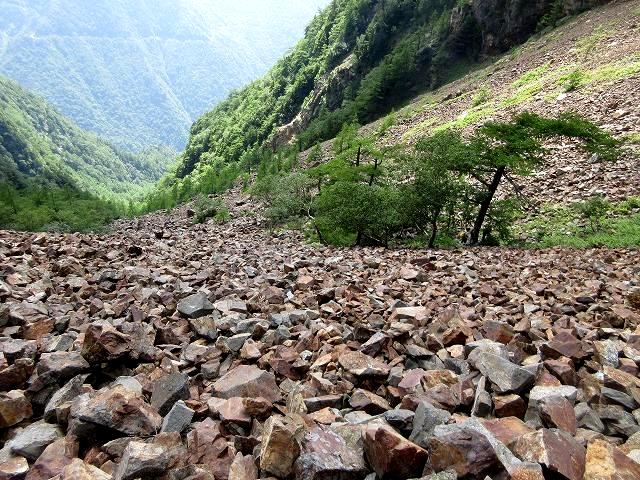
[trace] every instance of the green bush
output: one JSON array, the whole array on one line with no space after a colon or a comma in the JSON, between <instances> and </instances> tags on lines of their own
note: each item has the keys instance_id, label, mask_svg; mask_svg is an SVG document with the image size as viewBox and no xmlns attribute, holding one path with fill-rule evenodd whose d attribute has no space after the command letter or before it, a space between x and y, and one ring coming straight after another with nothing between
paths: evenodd
<instances>
[{"instance_id":1,"label":"green bush","mask_svg":"<svg viewBox=\"0 0 640 480\"><path fill-rule=\"evenodd\" d=\"M602 196L595 196L587 200L576 204L573 206L583 219L589 222L590 228L594 234L602 229L603 221L607 214L611 208L611 204Z\"/></svg>"},{"instance_id":2,"label":"green bush","mask_svg":"<svg viewBox=\"0 0 640 480\"><path fill-rule=\"evenodd\" d=\"M195 214L194 219L194 223L203 223L208 219L213 218L217 221L226 221L230 216L227 206L220 198L213 198L202 194L197 196L194 205Z\"/></svg>"}]
</instances>

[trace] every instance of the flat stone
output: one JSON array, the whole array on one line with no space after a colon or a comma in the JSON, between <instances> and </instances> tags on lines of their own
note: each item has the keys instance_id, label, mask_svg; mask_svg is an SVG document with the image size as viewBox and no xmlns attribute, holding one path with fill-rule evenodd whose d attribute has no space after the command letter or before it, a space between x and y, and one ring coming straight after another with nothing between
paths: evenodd
<instances>
[{"instance_id":1,"label":"flat stone","mask_svg":"<svg viewBox=\"0 0 640 480\"><path fill-rule=\"evenodd\" d=\"M189 318L198 318L207 315L216 309L214 305L208 300L207 295L201 292L199 292L185 298L178 303L177 308L178 312Z\"/></svg>"},{"instance_id":2,"label":"flat stone","mask_svg":"<svg viewBox=\"0 0 640 480\"><path fill-rule=\"evenodd\" d=\"M535 375L529 371L497 355L486 352L482 352L475 358L475 365L480 371L484 375L489 379L498 393L520 392L531 386L535 380Z\"/></svg>"},{"instance_id":3,"label":"flat stone","mask_svg":"<svg viewBox=\"0 0 640 480\"><path fill-rule=\"evenodd\" d=\"M354 351L341 354L338 360L340 364L345 370L354 375L360 377L386 377L389 373L390 369L388 365L359 351Z\"/></svg>"},{"instance_id":4,"label":"flat stone","mask_svg":"<svg viewBox=\"0 0 640 480\"><path fill-rule=\"evenodd\" d=\"M227 373L213 384L213 388L214 394L218 397L228 399L234 397L262 397L274 403L282 400L282 396L276 382L273 374L250 365L240 365Z\"/></svg>"},{"instance_id":5,"label":"flat stone","mask_svg":"<svg viewBox=\"0 0 640 480\"><path fill-rule=\"evenodd\" d=\"M63 436L62 430L57 426L40 421L30 425L20 432L12 439L7 444L12 452L16 455L24 457L31 461L35 461L43 452L47 446Z\"/></svg>"},{"instance_id":6,"label":"flat stone","mask_svg":"<svg viewBox=\"0 0 640 480\"><path fill-rule=\"evenodd\" d=\"M131 480L143 477L152 477L157 478L168 470L170 463L170 458L167 450L163 446L136 441L131 441L125 449L121 460L114 476L114 480Z\"/></svg>"}]
</instances>

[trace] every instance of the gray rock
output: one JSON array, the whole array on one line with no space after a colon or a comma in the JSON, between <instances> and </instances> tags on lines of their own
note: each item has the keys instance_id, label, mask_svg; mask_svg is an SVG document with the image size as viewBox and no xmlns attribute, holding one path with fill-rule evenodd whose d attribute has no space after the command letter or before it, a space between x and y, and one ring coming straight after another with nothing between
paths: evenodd
<instances>
[{"instance_id":1,"label":"gray rock","mask_svg":"<svg viewBox=\"0 0 640 480\"><path fill-rule=\"evenodd\" d=\"M189 320L192 329L200 336L206 338L210 340L215 341L218 335L216 324L216 319L210 316L201 316L203 317L193 318Z\"/></svg>"},{"instance_id":2,"label":"gray rock","mask_svg":"<svg viewBox=\"0 0 640 480\"><path fill-rule=\"evenodd\" d=\"M535 374L519 366L500 356L486 352L481 352L476 355L474 360L476 366L480 371L484 375L489 379L497 392L501 393L520 392L531 386L535 380Z\"/></svg>"},{"instance_id":3,"label":"gray rock","mask_svg":"<svg viewBox=\"0 0 640 480\"><path fill-rule=\"evenodd\" d=\"M413 428L415 414L412 410L398 409L385 411L383 415L385 419L389 424L403 433L410 433Z\"/></svg>"},{"instance_id":4,"label":"gray rock","mask_svg":"<svg viewBox=\"0 0 640 480\"><path fill-rule=\"evenodd\" d=\"M189 398L189 388L188 390L189 377L185 374L170 374L157 380L153 386L151 401L151 405L156 408L159 414L163 416L167 414L178 400L185 400Z\"/></svg>"},{"instance_id":5,"label":"gray rock","mask_svg":"<svg viewBox=\"0 0 640 480\"><path fill-rule=\"evenodd\" d=\"M53 395L47 404L44 411L44 417L46 421L61 423L65 408L68 409L72 401L83 393L83 384L88 376L86 373L75 377L56 392Z\"/></svg>"},{"instance_id":6,"label":"gray rock","mask_svg":"<svg viewBox=\"0 0 640 480\"><path fill-rule=\"evenodd\" d=\"M40 456L47 446L59 438L64 436L62 430L57 426L40 421L30 425L16 435L8 444L12 452L17 455L22 456L31 461L35 461Z\"/></svg>"},{"instance_id":7,"label":"gray rock","mask_svg":"<svg viewBox=\"0 0 640 480\"><path fill-rule=\"evenodd\" d=\"M413 428L409 439L413 442L423 447L427 447L435 429L437 426L446 424L450 420L451 415L448 411L437 408L428 402L423 401L418 404L413 421Z\"/></svg>"},{"instance_id":8,"label":"gray rock","mask_svg":"<svg viewBox=\"0 0 640 480\"><path fill-rule=\"evenodd\" d=\"M195 294L185 298L178 303L177 308L178 312L192 319L204 316L215 310L214 305L208 300L207 295L201 292Z\"/></svg>"},{"instance_id":9,"label":"gray rock","mask_svg":"<svg viewBox=\"0 0 640 480\"><path fill-rule=\"evenodd\" d=\"M605 425L600 419L597 413L586 403L580 403L574 407L578 427L588 429L599 433L603 433L605 429Z\"/></svg>"},{"instance_id":10,"label":"gray rock","mask_svg":"<svg viewBox=\"0 0 640 480\"><path fill-rule=\"evenodd\" d=\"M137 441L132 441L126 447L121 461L114 476L114 480L131 480L142 477L149 478L149 477L156 478L167 471L170 465L170 456L164 447L158 445L145 443Z\"/></svg>"},{"instance_id":11,"label":"gray rock","mask_svg":"<svg viewBox=\"0 0 640 480\"><path fill-rule=\"evenodd\" d=\"M164 418L162 426L161 433L170 432L174 432L181 433L184 429L188 427L192 420L195 412L191 409L181 400L174 404L170 411Z\"/></svg>"}]
</instances>

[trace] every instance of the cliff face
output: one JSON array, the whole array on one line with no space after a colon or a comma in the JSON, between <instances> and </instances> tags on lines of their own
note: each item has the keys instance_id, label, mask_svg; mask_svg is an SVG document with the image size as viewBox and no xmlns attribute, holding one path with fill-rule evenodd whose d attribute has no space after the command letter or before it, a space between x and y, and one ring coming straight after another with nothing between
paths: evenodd
<instances>
[{"instance_id":1,"label":"cliff face","mask_svg":"<svg viewBox=\"0 0 640 480\"><path fill-rule=\"evenodd\" d=\"M479 26L483 36L483 43L482 50L486 53L494 53L503 51L526 40L536 29L541 20L547 15L560 17L574 14L600 4L606 3L607 0L566 0L559 2L555 0L473 0L471 6L475 19Z\"/></svg>"}]
</instances>

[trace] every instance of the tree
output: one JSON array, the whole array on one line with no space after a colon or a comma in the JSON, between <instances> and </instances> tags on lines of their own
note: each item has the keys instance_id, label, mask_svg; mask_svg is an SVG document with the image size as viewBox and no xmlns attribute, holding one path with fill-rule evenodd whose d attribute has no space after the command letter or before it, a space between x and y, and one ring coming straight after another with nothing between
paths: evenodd
<instances>
[{"instance_id":1,"label":"tree","mask_svg":"<svg viewBox=\"0 0 640 480\"><path fill-rule=\"evenodd\" d=\"M511 122L490 122L483 125L468 141L457 135L450 135L448 143L438 145L442 154L453 160L448 167L456 173L467 176L479 189L477 213L467 236L467 244L477 246L496 194L505 179L518 191L519 187L512 175L528 175L544 163L547 152L543 142L554 137L569 137L581 140L586 151L595 155L601 160L615 160L619 155L619 142L592 122L570 113L562 114L556 118L547 118L531 113L526 112L518 115ZM427 151L434 142L432 137L422 142Z\"/></svg>"}]
</instances>

